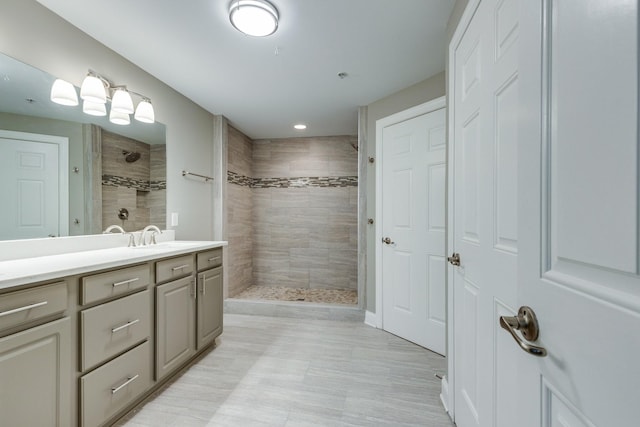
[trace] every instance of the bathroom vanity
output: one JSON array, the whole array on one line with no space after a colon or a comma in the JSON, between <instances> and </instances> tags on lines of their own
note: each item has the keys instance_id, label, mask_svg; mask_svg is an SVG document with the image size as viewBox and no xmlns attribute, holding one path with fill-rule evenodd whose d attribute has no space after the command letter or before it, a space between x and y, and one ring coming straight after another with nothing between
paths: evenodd
<instances>
[{"instance_id":1,"label":"bathroom vanity","mask_svg":"<svg viewBox=\"0 0 640 427\"><path fill-rule=\"evenodd\" d=\"M132 408L214 343L223 330L222 248L227 242L190 242L170 240L136 248L121 246L61 253L0 261L0 418L2 425L57 426L95 426L108 425ZM118 237L103 237L115 242Z\"/></svg>"}]
</instances>

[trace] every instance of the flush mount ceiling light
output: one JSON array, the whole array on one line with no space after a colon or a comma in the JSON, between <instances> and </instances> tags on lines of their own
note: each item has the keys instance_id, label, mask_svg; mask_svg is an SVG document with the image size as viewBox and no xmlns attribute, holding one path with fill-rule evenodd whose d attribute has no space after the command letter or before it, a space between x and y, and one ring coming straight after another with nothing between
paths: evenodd
<instances>
[{"instance_id":1,"label":"flush mount ceiling light","mask_svg":"<svg viewBox=\"0 0 640 427\"><path fill-rule=\"evenodd\" d=\"M229 9L229 18L233 26L241 32L251 36L262 37L273 34L277 30L278 24L278 14L277 10L272 4L265 0L235 0L231 2Z\"/></svg>"},{"instance_id":2,"label":"flush mount ceiling light","mask_svg":"<svg viewBox=\"0 0 640 427\"><path fill-rule=\"evenodd\" d=\"M145 123L155 123L154 109L149 98L136 92L129 90L123 85L117 85L93 71L89 70L81 86L80 95L83 100L83 112L90 115L103 116L107 115L107 100L111 100L111 110L108 118L113 124L126 125L131 124L129 115L134 113L133 94L141 99L136 108L134 118L138 121ZM53 82L51 93L51 100L59 104L69 106L78 106L78 100L75 87L71 83L58 79Z\"/></svg>"},{"instance_id":3,"label":"flush mount ceiling light","mask_svg":"<svg viewBox=\"0 0 640 427\"><path fill-rule=\"evenodd\" d=\"M304 130L308 127L304 124L298 124L294 125L294 127L296 130Z\"/></svg>"}]
</instances>

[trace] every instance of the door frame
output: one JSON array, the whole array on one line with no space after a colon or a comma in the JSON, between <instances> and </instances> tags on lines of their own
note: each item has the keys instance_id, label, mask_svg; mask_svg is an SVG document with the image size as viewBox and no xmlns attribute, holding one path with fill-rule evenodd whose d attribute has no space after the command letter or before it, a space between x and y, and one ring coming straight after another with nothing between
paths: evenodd
<instances>
[{"instance_id":1,"label":"door frame","mask_svg":"<svg viewBox=\"0 0 640 427\"><path fill-rule=\"evenodd\" d=\"M382 153L383 131L385 127L391 126L408 120L446 107L446 97L443 96L383 118L376 121L376 160L376 175L375 182L376 194L375 225L375 255L376 265L375 270L376 308L375 327L382 330L384 313L383 314L382 257L382 247L379 243L382 238L382 162L383 157Z\"/></svg>"},{"instance_id":2,"label":"door frame","mask_svg":"<svg viewBox=\"0 0 640 427\"><path fill-rule=\"evenodd\" d=\"M30 133L26 132L5 130L0 129L0 138L24 141L54 144L58 145L58 162L59 168L58 172L59 186L58 196L59 210L58 226L59 236L69 236L69 138L53 135Z\"/></svg>"},{"instance_id":3,"label":"door frame","mask_svg":"<svg viewBox=\"0 0 640 427\"><path fill-rule=\"evenodd\" d=\"M454 153L455 127L454 114L455 106L453 101L455 97L455 49L460 43L474 15L482 0L469 0L455 30L448 47L448 56L447 71L448 75L447 88L447 95L451 104L447 112L447 199L446 256L455 251L454 236L454 229L455 225L454 218L454 190L455 164ZM446 276L447 314L446 324L447 328L447 341L446 345L447 355L447 372L442 381L441 399L451 419L455 422L455 346L454 333L455 327L454 320L455 308L453 278L454 274L454 266L447 262Z\"/></svg>"}]
</instances>

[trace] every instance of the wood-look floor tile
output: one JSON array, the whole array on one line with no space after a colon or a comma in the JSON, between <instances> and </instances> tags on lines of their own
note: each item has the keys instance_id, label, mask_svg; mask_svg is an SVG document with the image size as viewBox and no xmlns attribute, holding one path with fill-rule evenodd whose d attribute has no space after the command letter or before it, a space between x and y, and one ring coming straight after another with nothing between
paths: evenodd
<instances>
[{"instance_id":1,"label":"wood-look floor tile","mask_svg":"<svg viewBox=\"0 0 640 427\"><path fill-rule=\"evenodd\" d=\"M200 427L231 426L398 426L453 427L439 400L440 384L433 374L444 371L446 365L443 357L385 332L371 328L360 322L284 318L233 314L225 314L225 331L214 350L209 352L181 376L141 407L129 414L117 425L129 427L156 426Z\"/></svg>"}]
</instances>

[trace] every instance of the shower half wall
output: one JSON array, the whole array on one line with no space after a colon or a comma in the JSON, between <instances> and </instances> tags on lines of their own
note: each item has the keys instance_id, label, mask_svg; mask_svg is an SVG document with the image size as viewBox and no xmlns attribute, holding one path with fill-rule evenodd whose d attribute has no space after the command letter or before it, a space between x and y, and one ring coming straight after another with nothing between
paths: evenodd
<instances>
[{"instance_id":1,"label":"shower half wall","mask_svg":"<svg viewBox=\"0 0 640 427\"><path fill-rule=\"evenodd\" d=\"M355 304L357 285L357 152L357 136L347 136L251 140L230 126L228 135L227 212L229 275L228 296L233 297L247 293L246 289L253 285L264 292L249 291L251 295L264 295L269 299L277 299L281 293L287 299L318 302L318 290L335 290L327 293L331 302L344 303L343 290L349 291Z\"/></svg>"}]
</instances>

